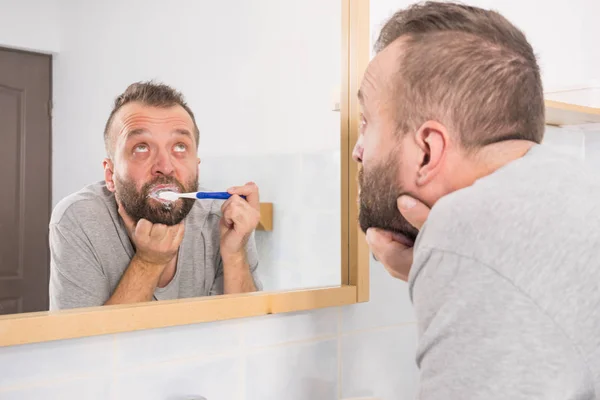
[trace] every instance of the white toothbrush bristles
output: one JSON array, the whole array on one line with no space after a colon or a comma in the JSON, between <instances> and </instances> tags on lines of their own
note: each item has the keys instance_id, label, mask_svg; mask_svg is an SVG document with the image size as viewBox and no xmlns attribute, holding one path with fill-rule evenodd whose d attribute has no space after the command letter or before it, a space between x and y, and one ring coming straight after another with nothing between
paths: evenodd
<instances>
[{"instance_id":1,"label":"white toothbrush bristles","mask_svg":"<svg viewBox=\"0 0 600 400\"><path fill-rule=\"evenodd\" d=\"M179 194L175 192L169 191L163 191L158 194L158 196L159 198L164 200L171 201L175 201L179 198Z\"/></svg>"}]
</instances>

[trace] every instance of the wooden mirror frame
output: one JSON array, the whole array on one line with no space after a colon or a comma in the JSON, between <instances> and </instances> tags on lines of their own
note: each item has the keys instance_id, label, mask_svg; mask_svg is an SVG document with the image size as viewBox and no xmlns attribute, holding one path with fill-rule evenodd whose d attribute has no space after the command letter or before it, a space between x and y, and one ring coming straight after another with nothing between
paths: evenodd
<instances>
[{"instance_id":1,"label":"wooden mirror frame","mask_svg":"<svg viewBox=\"0 0 600 400\"><path fill-rule=\"evenodd\" d=\"M369 301L369 251L362 232L356 222L358 217L357 186L358 165L351 160L351 153L358 136L359 107L356 95L363 72L369 61L369 0L341 0L342 14L342 77L340 99L341 139L341 286L333 287L230 295L85 308L46 312L25 313L0 316L0 346L6 346L125 332L239 318L354 304Z\"/></svg>"}]
</instances>

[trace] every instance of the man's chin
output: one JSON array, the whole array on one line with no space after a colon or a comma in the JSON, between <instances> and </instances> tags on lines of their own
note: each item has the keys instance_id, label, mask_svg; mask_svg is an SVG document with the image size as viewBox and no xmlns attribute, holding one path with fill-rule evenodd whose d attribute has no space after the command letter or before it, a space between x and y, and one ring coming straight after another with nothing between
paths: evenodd
<instances>
[{"instance_id":1,"label":"man's chin","mask_svg":"<svg viewBox=\"0 0 600 400\"><path fill-rule=\"evenodd\" d=\"M169 226L176 225L183 220L182 212L181 211L181 207L175 207L168 209L160 205L147 205L145 210L140 214L140 219L144 219L148 221L153 224L160 224Z\"/></svg>"},{"instance_id":2,"label":"man's chin","mask_svg":"<svg viewBox=\"0 0 600 400\"><path fill-rule=\"evenodd\" d=\"M144 218L153 224L160 224L168 226L173 226L179 224L184 218L180 217L168 216L160 216L153 214L155 215L149 215Z\"/></svg>"}]
</instances>

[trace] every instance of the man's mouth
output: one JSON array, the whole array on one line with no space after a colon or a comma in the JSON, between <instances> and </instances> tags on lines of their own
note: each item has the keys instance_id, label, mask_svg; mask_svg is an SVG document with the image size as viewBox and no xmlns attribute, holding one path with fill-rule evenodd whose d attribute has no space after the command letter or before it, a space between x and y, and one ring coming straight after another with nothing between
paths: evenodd
<instances>
[{"instance_id":1,"label":"man's mouth","mask_svg":"<svg viewBox=\"0 0 600 400\"><path fill-rule=\"evenodd\" d=\"M168 191L180 193L180 189L177 185L171 184L159 184L151 188L149 192L148 197L154 199L154 200L164 204L168 203L172 203L171 201L160 198L159 195L161 192Z\"/></svg>"}]
</instances>

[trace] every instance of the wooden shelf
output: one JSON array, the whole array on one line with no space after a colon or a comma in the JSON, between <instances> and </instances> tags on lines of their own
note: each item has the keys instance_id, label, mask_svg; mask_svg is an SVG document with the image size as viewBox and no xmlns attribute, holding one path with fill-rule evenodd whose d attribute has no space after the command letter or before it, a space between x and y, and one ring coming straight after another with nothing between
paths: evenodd
<instances>
[{"instance_id":1,"label":"wooden shelf","mask_svg":"<svg viewBox=\"0 0 600 400\"><path fill-rule=\"evenodd\" d=\"M545 100L546 110L546 124L556 126L575 125L596 124L600 124L600 108L596 108L583 106L550 100Z\"/></svg>"},{"instance_id":2,"label":"wooden shelf","mask_svg":"<svg viewBox=\"0 0 600 400\"><path fill-rule=\"evenodd\" d=\"M260 221L257 230L266 231L273 231L273 203L260 203Z\"/></svg>"}]
</instances>

